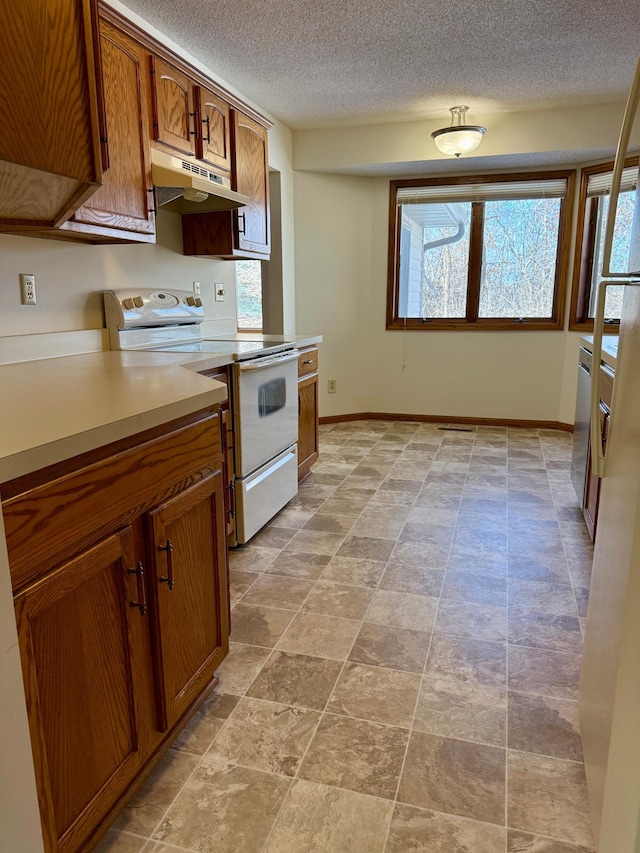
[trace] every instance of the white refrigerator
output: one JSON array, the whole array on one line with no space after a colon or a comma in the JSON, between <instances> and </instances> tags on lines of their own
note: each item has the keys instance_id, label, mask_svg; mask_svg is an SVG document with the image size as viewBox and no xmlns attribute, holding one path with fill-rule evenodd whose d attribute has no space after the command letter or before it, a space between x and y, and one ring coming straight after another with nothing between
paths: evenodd
<instances>
[{"instance_id":1,"label":"white refrigerator","mask_svg":"<svg viewBox=\"0 0 640 853\"><path fill-rule=\"evenodd\" d=\"M580 690L580 720L591 809L598 853L640 853L640 192L637 188L631 253L625 270L610 269L613 220L608 221L603 262L603 276L614 284L625 284L611 418L606 450L602 448L597 428L592 434L592 447L602 482ZM616 173L620 176L640 102L640 62L631 90L617 152L609 210L612 218L616 208ZM598 364L603 321L605 287L600 287L594 333L594 364ZM597 388L592 388L592 404L597 405Z\"/></svg>"}]
</instances>

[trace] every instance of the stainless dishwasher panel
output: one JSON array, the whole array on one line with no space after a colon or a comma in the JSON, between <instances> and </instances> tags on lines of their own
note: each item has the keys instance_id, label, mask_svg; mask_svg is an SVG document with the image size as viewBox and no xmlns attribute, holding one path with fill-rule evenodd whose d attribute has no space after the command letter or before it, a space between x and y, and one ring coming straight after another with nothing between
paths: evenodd
<instances>
[{"instance_id":1,"label":"stainless dishwasher panel","mask_svg":"<svg viewBox=\"0 0 640 853\"><path fill-rule=\"evenodd\" d=\"M297 443L288 448L247 477L235 479L236 510L236 536L239 544L244 544L253 536L281 509L296 495L298 490L297 467Z\"/></svg>"},{"instance_id":2,"label":"stainless dishwasher panel","mask_svg":"<svg viewBox=\"0 0 640 853\"><path fill-rule=\"evenodd\" d=\"M573 484L581 509L584 509L584 499L586 472L589 442L590 408L592 357L590 352L581 346L579 356L578 377L576 403L575 423L573 437L572 471L571 475Z\"/></svg>"}]
</instances>

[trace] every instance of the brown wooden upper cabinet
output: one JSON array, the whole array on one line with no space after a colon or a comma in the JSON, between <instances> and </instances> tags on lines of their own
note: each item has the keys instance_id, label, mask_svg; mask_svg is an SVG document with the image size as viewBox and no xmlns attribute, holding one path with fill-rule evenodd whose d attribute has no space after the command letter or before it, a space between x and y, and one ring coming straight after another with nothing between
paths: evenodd
<instances>
[{"instance_id":1,"label":"brown wooden upper cabinet","mask_svg":"<svg viewBox=\"0 0 640 853\"><path fill-rule=\"evenodd\" d=\"M0 231L58 226L92 194L102 181L101 137L103 138L100 77L97 59L97 12L94 0L0 0L3 48L0 52L0 76L3 94L0 100Z\"/></svg>"},{"instance_id":2,"label":"brown wooden upper cabinet","mask_svg":"<svg viewBox=\"0 0 640 853\"><path fill-rule=\"evenodd\" d=\"M150 59L151 76L153 139L174 154L179 152L188 156L194 156L196 152L196 140L198 133L194 103L193 83L189 77L170 64L152 55Z\"/></svg>"},{"instance_id":3,"label":"brown wooden upper cabinet","mask_svg":"<svg viewBox=\"0 0 640 853\"><path fill-rule=\"evenodd\" d=\"M146 81L147 67L147 54L143 47L106 21L101 21L100 32L107 139L108 167L104 175L104 183L85 204L80 207L62 229L90 242L128 241L153 242L155 238L154 200L149 161L148 96Z\"/></svg>"},{"instance_id":4,"label":"brown wooden upper cabinet","mask_svg":"<svg viewBox=\"0 0 640 853\"><path fill-rule=\"evenodd\" d=\"M185 255L217 256L226 259L264 259L270 256L270 226L267 129L261 124L237 110L231 110L232 189L250 197L250 203L236 210L189 214L182 217L183 231L183 247Z\"/></svg>"},{"instance_id":5,"label":"brown wooden upper cabinet","mask_svg":"<svg viewBox=\"0 0 640 853\"><path fill-rule=\"evenodd\" d=\"M214 167L229 172L231 168L230 139L230 107L221 97L200 86L195 86L194 93L198 131L196 138L196 157Z\"/></svg>"}]
</instances>

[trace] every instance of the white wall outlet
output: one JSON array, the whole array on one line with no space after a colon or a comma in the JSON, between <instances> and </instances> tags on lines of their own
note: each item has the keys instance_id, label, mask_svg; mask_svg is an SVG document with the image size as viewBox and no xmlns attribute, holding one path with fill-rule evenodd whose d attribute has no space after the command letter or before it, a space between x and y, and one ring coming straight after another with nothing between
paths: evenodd
<instances>
[{"instance_id":1,"label":"white wall outlet","mask_svg":"<svg viewBox=\"0 0 640 853\"><path fill-rule=\"evenodd\" d=\"M196 295L200 296L201 294L201 283L198 281L193 281L193 290Z\"/></svg>"},{"instance_id":2,"label":"white wall outlet","mask_svg":"<svg viewBox=\"0 0 640 853\"><path fill-rule=\"evenodd\" d=\"M218 302L223 302L225 295L225 290L223 285L218 283L214 283L215 301Z\"/></svg>"},{"instance_id":3,"label":"white wall outlet","mask_svg":"<svg viewBox=\"0 0 640 853\"><path fill-rule=\"evenodd\" d=\"M35 274L20 274L21 298L22 305L36 305L36 297Z\"/></svg>"},{"instance_id":4,"label":"white wall outlet","mask_svg":"<svg viewBox=\"0 0 640 853\"><path fill-rule=\"evenodd\" d=\"M327 382L327 389L328 393L336 393L337 380L333 379L329 379Z\"/></svg>"}]
</instances>

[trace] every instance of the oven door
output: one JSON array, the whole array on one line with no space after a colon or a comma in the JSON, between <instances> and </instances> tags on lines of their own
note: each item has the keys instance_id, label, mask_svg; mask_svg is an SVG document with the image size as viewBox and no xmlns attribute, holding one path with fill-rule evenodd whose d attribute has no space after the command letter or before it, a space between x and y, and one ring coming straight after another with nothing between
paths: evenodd
<instances>
[{"instance_id":1,"label":"oven door","mask_svg":"<svg viewBox=\"0 0 640 853\"><path fill-rule=\"evenodd\" d=\"M234 407L236 442L236 476L245 477L298 440L298 391L297 386L298 350L237 363L234 366Z\"/></svg>"}]
</instances>

